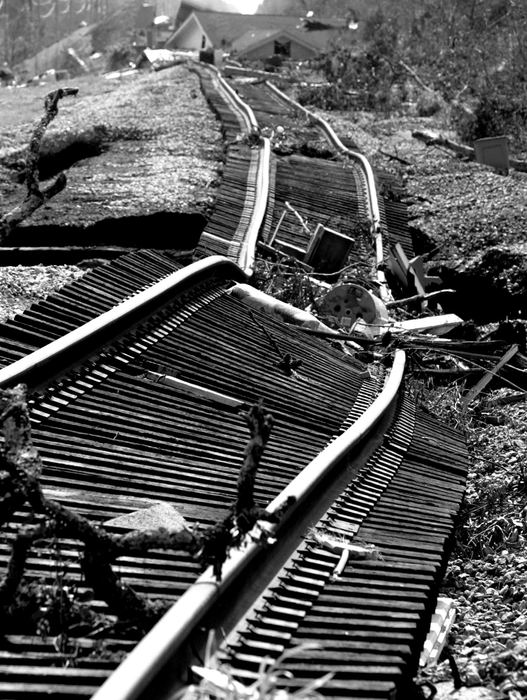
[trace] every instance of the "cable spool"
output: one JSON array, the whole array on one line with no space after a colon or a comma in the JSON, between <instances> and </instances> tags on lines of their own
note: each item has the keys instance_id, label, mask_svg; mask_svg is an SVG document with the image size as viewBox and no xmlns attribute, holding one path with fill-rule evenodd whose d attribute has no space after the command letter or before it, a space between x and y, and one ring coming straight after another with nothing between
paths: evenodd
<instances>
[{"instance_id":1,"label":"cable spool","mask_svg":"<svg viewBox=\"0 0 527 700\"><path fill-rule=\"evenodd\" d=\"M335 287L322 299L319 305L319 314L321 319L330 326L349 329L356 324L363 328L364 324L371 326L370 333L374 335L383 333L388 322L388 312L383 302L377 297L366 289L356 284L343 284Z\"/></svg>"}]
</instances>

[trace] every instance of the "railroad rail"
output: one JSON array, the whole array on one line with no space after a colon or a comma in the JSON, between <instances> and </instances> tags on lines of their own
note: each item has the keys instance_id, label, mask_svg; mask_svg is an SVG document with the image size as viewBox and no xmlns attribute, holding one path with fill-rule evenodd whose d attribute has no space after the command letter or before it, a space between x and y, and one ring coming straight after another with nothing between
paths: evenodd
<instances>
[{"instance_id":1,"label":"railroad rail","mask_svg":"<svg viewBox=\"0 0 527 700\"><path fill-rule=\"evenodd\" d=\"M153 292L122 304L108 317L95 320L96 340L90 335L94 321L3 369L1 380L4 386L23 381L33 388L47 387L45 392L32 395L33 438L45 464L42 482L47 494L117 531L124 527L120 517L165 503L174 505L189 523L213 524L226 510L233 499L244 440L244 425L236 410L261 399L274 417L275 425L260 474L256 498L263 507L272 500L340 428L374 399L379 389L360 362L256 309L235 282L246 278L235 264L223 258L210 258L175 272L156 289L167 304L153 316ZM65 655L53 650L53 639L49 639L44 653L42 639L17 635L10 637L11 649L1 652L0 694L20 697L52 691L58 697L90 695L107 673L108 660L77 657L75 669L55 667ZM199 566L188 554L181 557L155 552L144 558L125 557L119 564L121 575L136 591L175 601L199 574ZM75 544L61 541L59 566L53 546L45 543L30 562L28 576L53 578L58 566L65 569L74 586L83 591ZM120 336L95 355L92 347L116 332L116 319L120 320ZM292 374L281 362L287 354L303 364ZM1 555L6 562L14 530L6 534ZM98 645L85 638L73 644L91 652ZM128 640L112 639L112 648L124 649ZM74 368L64 374L62 353ZM22 512L13 523L15 530L28 516ZM58 381L50 377L52 368L62 369ZM148 310L148 319L138 321Z\"/></svg>"},{"instance_id":2,"label":"railroad rail","mask_svg":"<svg viewBox=\"0 0 527 700\"><path fill-rule=\"evenodd\" d=\"M43 459L42 484L46 494L116 533L161 526L212 526L224 517L236 496L237 480L247 433L241 413L260 400L275 422L258 471L255 495L257 505L282 518L265 536L277 539L270 548L252 540L261 527L247 536L245 547L231 550L219 582L189 554L155 549L142 556L122 556L118 561L120 579L137 593L174 605L138 645L98 596L85 608L102 617L99 627L81 627L76 639L56 633L41 636L28 627L8 628L0 656L0 698L107 698L170 697L188 681L189 667L200 664L204 628L220 631L214 658L230 665L237 680L251 682L264 658L276 659L286 650L291 677L283 686L299 687L331 671L321 692L328 697L404 697L416 667L434 605L462 492L467 454L461 437L421 411L404 388L404 352L381 354L365 365L349 344L306 335L303 324L318 325L316 319L258 293L246 284L254 268L257 239L270 240L280 219L280 204L288 200L302 212L300 193L309 181L309 168L298 155L277 157L261 130L265 104L252 111L213 69L199 69L203 88L222 118L229 144L219 200L192 265L169 251L137 251L94 270L0 327L0 388L23 382L29 386L33 440ZM388 219L370 187L361 155L360 167L316 161L322 175L306 198L305 207L327 177L344 184L333 192L341 222L367 217L378 234ZM50 581L88 597L75 540L41 541L28 562L27 579ZM25 508L16 513L0 544L0 561L7 563L13 537L30 515ZM270 122L298 109L270 86L264 86L265 96L273 95ZM297 644L321 640L323 649L295 651ZM284 242L298 234L284 226Z\"/></svg>"},{"instance_id":3,"label":"railroad rail","mask_svg":"<svg viewBox=\"0 0 527 700\"><path fill-rule=\"evenodd\" d=\"M257 240L264 223L270 187L270 139L257 139L255 143L250 143L251 137L258 131L258 125L252 109L244 102L214 68L210 67L207 71L200 70L199 74L213 107L219 114L223 124L226 138L239 141L227 148L226 161L218 202L211 220L202 234L198 252L223 254L237 262L248 275L252 274L255 262ZM240 191L245 192L245 197L240 199Z\"/></svg>"}]
</instances>

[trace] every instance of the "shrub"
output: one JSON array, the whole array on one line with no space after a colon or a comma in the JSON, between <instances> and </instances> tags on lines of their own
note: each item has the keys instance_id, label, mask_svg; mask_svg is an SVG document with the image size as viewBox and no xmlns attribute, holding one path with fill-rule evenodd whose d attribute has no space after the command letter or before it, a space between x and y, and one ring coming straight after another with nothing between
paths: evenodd
<instances>
[{"instance_id":1,"label":"shrub","mask_svg":"<svg viewBox=\"0 0 527 700\"><path fill-rule=\"evenodd\" d=\"M344 90L339 85L333 84L320 86L309 86L301 87L297 95L298 102L302 105L307 105L326 110L345 110L350 108L353 103L353 96L349 92Z\"/></svg>"},{"instance_id":2,"label":"shrub","mask_svg":"<svg viewBox=\"0 0 527 700\"><path fill-rule=\"evenodd\" d=\"M118 70L124 68L128 68L135 59L135 53L132 47L127 44L118 44L109 48L107 54L107 64L108 70Z\"/></svg>"},{"instance_id":3,"label":"shrub","mask_svg":"<svg viewBox=\"0 0 527 700\"><path fill-rule=\"evenodd\" d=\"M452 115L453 123L463 141L470 143L476 139L500 135L509 135L515 147L523 149L527 146L527 94L510 95L505 92L495 93L482 96L477 102L471 115L467 112L458 111Z\"/></svg>"},{"instance_id":4,"label":"shrub","mask_svg":"<svg viewBox=\"0 0 527 700\"><path fill-rule=\"evenodd\" d=\"M424 117L431 116L438 113L443 107L445 103L440 93L423 90L418 97L416 106L418 115Z\"/></svg>"}]
</instances>

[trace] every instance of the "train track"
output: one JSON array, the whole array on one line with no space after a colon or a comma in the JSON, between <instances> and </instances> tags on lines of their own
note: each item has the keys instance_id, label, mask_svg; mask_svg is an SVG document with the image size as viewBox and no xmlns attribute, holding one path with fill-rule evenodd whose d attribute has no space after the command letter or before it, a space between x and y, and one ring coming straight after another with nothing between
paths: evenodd
<instances>
[{"instance_id":1,"label":"train track","mask_svg":"<svg viewBox=\"0 0 527 700\"><path fill-rule=\"evenodd\" d=\"M200 664L205 643L203 629L216 630L215 659L232 667L233 676L243 683L254 681L263 660L289 652L285 666L293 675L283 683L298 687L331 672L320 692L330 697L406 697L432 613L463 488L467 454L461 437L418 409L404 388L405 353L388 354L365 366L345 344L323 341L305 333L302 324L318 322L251 290L246 284L255 266L257 240L277 239L303 250L308 242L290 225L276 231L285 200L306 219L325 221L323 183L331 182L332 213L353 228L366 218L378 291L388 294L381 261L392 237L409 247L402 207L388 213L374 187L373 173L362 157L345 151L345 162L316 162L318 181L302 155L276 156L261 129L274 128L299 110L272 87L237 86L244 100L214 72L200 69L203 88L221 117L229 144L218 204L200 242L197 261L189 265L170 252L137 251L95 270L0 327L1 388L23 382L29 386L33 440L43 459L42 484L46 494L116 533L182 522L207 527L224 517L233 501L247 433L242 412L260 400L275 421L257 476L255 503L273 514L294 502L268 534L277 540L270 548L248 536L244 547L230 551L219 583L211 568L200 574L200 564L190 554L159 549L118 559L120 580L139 594L174 604L137 646L135 635L118 623L100 598L86 607L102 621L73 638L50 627L38 636L28 623L9 626L0 656L0 697L11 698L103 698L169 697L188 680L189 667ZM28 563L27 577L87 597L89 588L80 570L77 541L63 539L38 543ZM28 509L20 509L4 531L0 556L6 564L15 532L28 518ZM311 120L301 126L320 138L319 124ZM345 148L324 126L325 137L338 150ZM297 647L305 642L320 641L321 649Z\"/></svg>"}]
</instances>

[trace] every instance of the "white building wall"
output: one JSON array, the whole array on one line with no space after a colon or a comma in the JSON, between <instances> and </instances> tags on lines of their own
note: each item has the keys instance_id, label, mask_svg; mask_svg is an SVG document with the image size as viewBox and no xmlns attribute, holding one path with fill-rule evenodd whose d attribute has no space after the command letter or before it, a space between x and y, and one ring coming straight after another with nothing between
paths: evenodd
<instances>
[{"instance_id":1,"label":"white building wall","mask_svg":"<svg viewBox=\"0 0 527 700\"><path fill-rule=\"evenodd\" d=\"M192 22L186 27L181 29L174 41L170 42L170 47L174 49L195 49L199 50L203 48L212 48L212 44L206 38L205 47L202 43L204 35L200 27L196 23Z\"/></svg>"}]
</instances>

